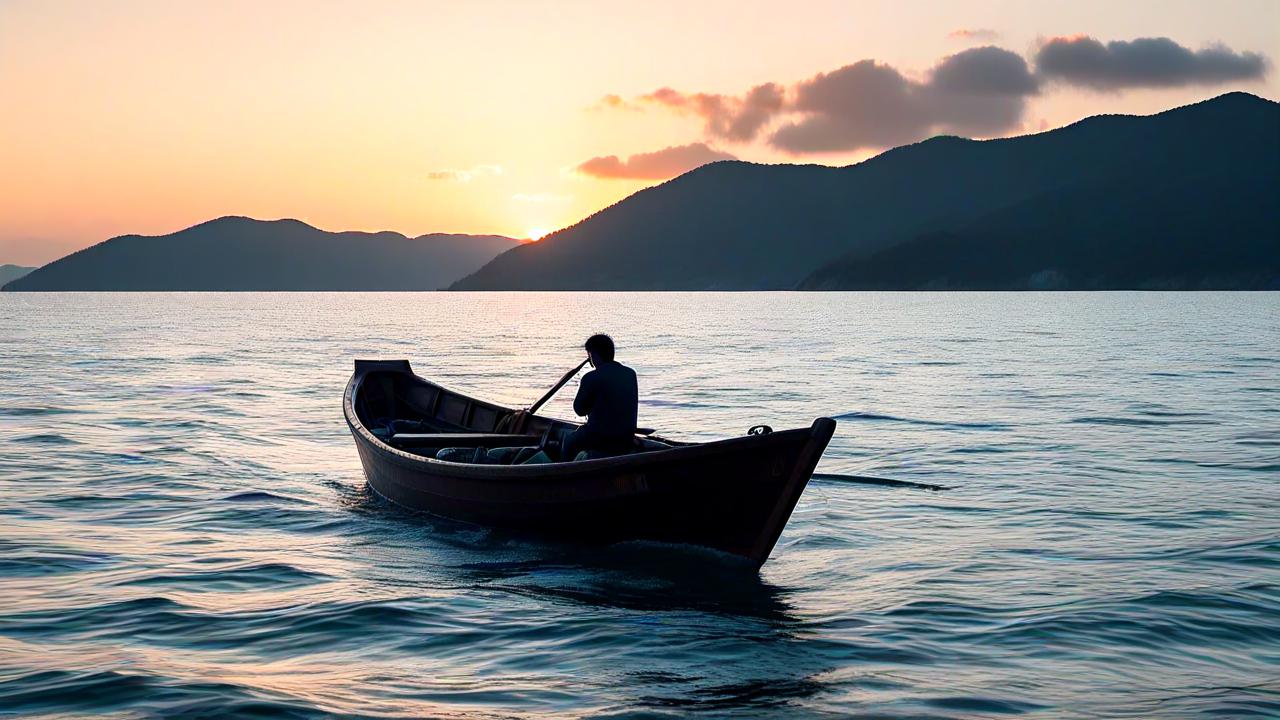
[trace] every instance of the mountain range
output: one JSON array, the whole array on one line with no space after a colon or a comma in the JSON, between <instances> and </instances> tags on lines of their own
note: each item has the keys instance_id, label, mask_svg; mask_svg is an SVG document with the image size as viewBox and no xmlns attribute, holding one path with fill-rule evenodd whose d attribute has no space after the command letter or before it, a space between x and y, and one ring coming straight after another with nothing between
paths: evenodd
<instances>
[{"instance_id":1,"label":"mountain range","mask_svg":"<svg viewBox=\"0 0 1280 720\"><path fill-rule=\"evenodd\" d=\"M1238 92L1149 116L1103 115L1035 135L980 141L944 136L889 151L847 167L717 161L635 194L533 244L501 236L433 234L412 238L393 232L326 232L296 220L264 221L241 217L223 217L165 236L124 235L79 251L19 277L24 268L0 267L0 284L6 290L456 290L1206 289L1280 289L1280 103Z\"/></svg>"},{"instance_id":2,"label":"mountain range","mask_svg":"<svg viewBox=\"0 0 1280 720\"><path fill-rule=\"evenodd\" d=\"M895 149L853 166L764 165L733 161L713 163L636 194L538 242L511 248L450 288L460 290L1083 289L1162 288L1280 288L1280 104L1245 93L1232 93L1151 116L1096 116L1056 130L1020 137L980 141L944 136Z\"/></svg>"},{"instance_id":3,"label":"mountain range","mask_svg":"<svg viewBox=\"0 0 1280 720\"><path fill-rule=\"evenodd\" d=\"M393 232L327 232L292 219L265 221L242 217L222 217L164 236L126 235L109 240L71 254L3 285L5 291L103 290L164 291L436 290L471 272L520 241L504 236L433 234L412 238Z\"/></svg>"}]
</instances>

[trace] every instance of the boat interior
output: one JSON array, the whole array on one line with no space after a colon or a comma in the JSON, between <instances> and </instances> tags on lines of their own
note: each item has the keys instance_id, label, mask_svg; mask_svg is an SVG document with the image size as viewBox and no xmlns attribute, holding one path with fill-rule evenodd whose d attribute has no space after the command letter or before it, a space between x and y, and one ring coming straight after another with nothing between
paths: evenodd
<instances>
[{"instance_id":1,"label":"boat interior","mask_svg":"<svg viewBox=\"0 0 1280 720\"><path fill-rule=\"evenodd\" d=\"M354 410L359 422L382 442L406 453L444 461L496 465L533 464L590 459L669 449L687 444L652 436L652 430L640 429L630 450L612 453L593 451L580 453L574 458L560 458L560 449L564 438L580 426L575 423L534 415L478 400L444 388L407 372L373 370L360 376L352 394Z\"/></svg>"}]
</instances>

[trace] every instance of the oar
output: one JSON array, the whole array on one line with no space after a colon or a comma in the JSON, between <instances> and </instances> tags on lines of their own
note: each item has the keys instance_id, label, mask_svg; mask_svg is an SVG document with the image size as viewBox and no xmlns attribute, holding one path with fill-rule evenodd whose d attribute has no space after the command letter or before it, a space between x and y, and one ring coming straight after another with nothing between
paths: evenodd
<instances>
[{"instance_id":1,"label":"oar","mask_svg":"<svg viewBox=\"0 0 1280 720\"><path fill-rule=\"evenodd\" d=\"M527 409L527 413L531 415L535 414L539 408L548 401L575 375L589 362L589 358L583 360L581 363L569 371L540 399Z\"/></svg>"},{"instance_id":2,"label":"oar","mask_svg":"<svg viewBox=\"0 0 1280 720\"><path fill-rule=\"evenodd\" d=\"M813 473L812 477L818 479L832 480L885 486L902 487L934 491L939 491L952 489L945 486L930 484L853 475L829 473Z\"/></svg>"}]
</instances>

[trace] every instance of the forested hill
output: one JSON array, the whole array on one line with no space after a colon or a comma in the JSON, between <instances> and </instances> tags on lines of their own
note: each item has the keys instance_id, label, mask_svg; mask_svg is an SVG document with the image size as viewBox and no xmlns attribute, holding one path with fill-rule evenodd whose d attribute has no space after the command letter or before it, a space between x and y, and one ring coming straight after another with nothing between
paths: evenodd
<instances>
[{"instance_id":1,"label":"forested hill","mask_svg":"<svg viewBox=\"0 0 1280 720\"><path fill-rule=\"evenodd\" d=\"M848 168L716 162L634 195L540 241L510 249L452 287L459 290L630 290L912 288L1141 287L1255 287L1273 284L1280 233L1274 197L1280 165L1280 104L1245 93L1234 93L1150 116L1096 116L1057 130L1014 138L980 141L944 136L895 149Z\"/></svg>"}]
</instances>

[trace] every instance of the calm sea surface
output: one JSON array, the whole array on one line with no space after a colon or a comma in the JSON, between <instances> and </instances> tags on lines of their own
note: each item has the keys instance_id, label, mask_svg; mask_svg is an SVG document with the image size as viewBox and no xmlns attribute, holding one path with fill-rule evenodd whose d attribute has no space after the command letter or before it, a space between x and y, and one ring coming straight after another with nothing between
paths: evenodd
<instances>
[{"instance_id":1,"label":"calm sea surface","mask_svg":"<svg viewBox=\"0 0 1280 720\"><path fill-rule=\"evenodd\" d=\"M711 717L1044 718L1280 716L1280 293L1258 294L427 294L0 294L0 712L34 716L533 717ZM945 493L813 481L763 572L747 577L696 551L630 544L588 551L399 511L370 495L341 414L340 397L354 358L409 358L419 373L484 398L525 406L577 361L582 337L608 330L642 379L641 422L675 438L706 439L743 433L750 425L805 426L822 414L840 423L819 471L870 474L953 486ZM549 410L568 418L572 384Z\"/></svg>"}]
</instances>

